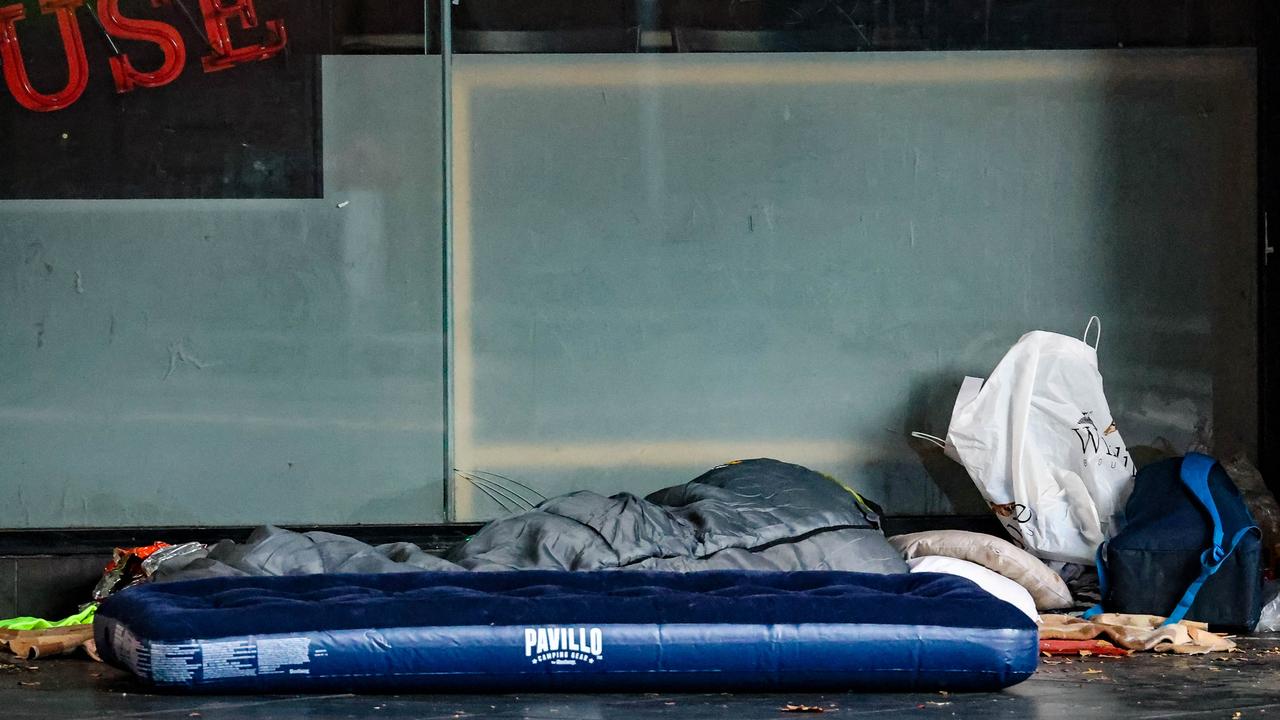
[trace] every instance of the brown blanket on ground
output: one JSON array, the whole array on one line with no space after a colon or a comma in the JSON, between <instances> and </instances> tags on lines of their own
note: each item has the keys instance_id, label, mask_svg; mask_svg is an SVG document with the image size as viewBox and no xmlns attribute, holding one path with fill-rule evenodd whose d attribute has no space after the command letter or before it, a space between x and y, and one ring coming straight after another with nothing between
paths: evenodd
<instances>
[{"instance_id":1,"label":"brown blanket on ground","mask_svg":"<svg viewBox=\"0 0 1280 720\"><path fill-rule=\"evenodd\" d=\"M1041 615L1040 639L1079 640L1103 638L1122 648L1137 651L1170 652L1184 654L1199 654L1232 651L1237 645L1226 636L1210 632L1206 624L1186 621L1170 625L1162 625L1166 618L1157 616L1104 613L1090 620L1062 615Z\"/></svg>"}]
</instances>

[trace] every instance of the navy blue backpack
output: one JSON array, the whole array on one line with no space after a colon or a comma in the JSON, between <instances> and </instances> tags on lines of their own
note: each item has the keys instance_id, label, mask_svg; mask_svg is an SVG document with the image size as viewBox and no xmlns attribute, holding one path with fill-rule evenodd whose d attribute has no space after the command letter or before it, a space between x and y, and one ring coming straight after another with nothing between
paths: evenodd
<instances>
[{"instance_id":1,"label":"navy blue backpack","mask_svg":"<svg viewBox=\"0 0 1280 720\"><path fill-rule=\"evenodd\" d=\"M1098 568L1103 603L1084 615L1091 618L1102 611L1167 616L1170 624L1186 618L1226 629L1251 631L1259 620L1262 597L1261 548L1260 533L1240 493L1223 468L1207 455L1193 453L1149 465L1137 473L1133 491L1125 507L1125 522L1120 533L1098 549Z\"/></svg>"}]
</instances>

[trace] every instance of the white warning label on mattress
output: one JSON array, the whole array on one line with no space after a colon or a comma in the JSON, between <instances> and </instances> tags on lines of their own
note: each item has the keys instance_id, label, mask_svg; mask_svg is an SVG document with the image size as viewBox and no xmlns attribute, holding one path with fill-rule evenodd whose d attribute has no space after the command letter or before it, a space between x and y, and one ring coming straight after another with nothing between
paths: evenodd
<instances>
[{"instance_id":1,"label":"white warning label on mattress","mask_svg":"<svg viewBox=\"0 0 1280 720\"><path fill-rule=\"evenodd\" d=\"M256 650L253 643L245 641L231 641L227 642L201 642L203 679L208 680L253 676L255 672L256 658Z\"/></svg>"},{"instance_id":2,"label":"white warning label on mattress","mask_svg":"<svg viewBox=\"0 0 1280 720\"><path fill-rule=\"evenodd\" d=\"M306 637L261 639L257 639L258 671L262 675L283 673L294 674L309 674L309 656L310 642Z\"/></svg>"},{"instance_id":3,"label":"white warning label on mattress","mask_svg":"<svg viewBox=\"0 0 1280 720\"><path fill-rule=\"evenodd\" d=\"M156 683L187 683L191 681L200 665L200 646L196 644L179 644L151 643L151 676Z\"/></svg>"},{"instance_id":4,"label":"white warning label on mattress","mask_svg":"<svg viewBox=\"0 0 1280 720\"><path fill-rule=\"evenodd\" d=\"M112 626L111 643L112 650L122 662L136 673L145 676L150 674L150 652L148 647L139 642L137 638L122 625L116 624Z\"/></svg>"},{"instance_id":5,"label":"white warning label on mattress","mask_svg":"<svg viewBox=\"0 0 1280 720\"><path fill-rule=\"evenodd\" d=\"M135 651L126 650L120 655L134 654L139 672L144 672L148 665L150 675L157 684L185 684L252 677L260 675L310 675L310 641L304 637L276 637L268 638L225 639L172 644L152 643L149 648L134 644ZM123 638L117 641L117 647L128 647Z\"/></svg>"}]
</instances>

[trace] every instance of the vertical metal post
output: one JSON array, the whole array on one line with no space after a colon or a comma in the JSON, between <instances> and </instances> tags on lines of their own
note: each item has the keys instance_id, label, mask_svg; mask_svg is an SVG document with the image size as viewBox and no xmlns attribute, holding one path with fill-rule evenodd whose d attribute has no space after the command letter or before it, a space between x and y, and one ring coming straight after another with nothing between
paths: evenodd
<instances>
[{"instance_id":1,"label":"vertical metal post","mask_svg":"<svg viewBox=\"0 0 1280 720\"><path fill-rule=\"evenodd\" d=\"M1277 170L1274 134L1280 127L1280 109L1276 102L1280 60L1280 13L1272 3L1263 2L1256 5L1257 83L1257 121L1256 133L1258 233L1260 237L1257 265L1257 364L1258 420L1256 446L1258 465L1270 489L1280 496L1280 465L1277 454L1269 441L1280 424L1280 403L1276 403L1280 364L1277 337L1280 333L1276 317L1277 293L1268 258L1274 251L1269 239L1269 212L1276 207Z\"/></svg>"},{"instance_id":2,"label":"vertical metal post","mask_svg":"<svg viewBox=\"0 0 1280 720\"><path fill-rule=\"evenodd\" d=\"M451 8L453 0L437 0L440 4L439 23L441 62L442 192L442 264L443 394L442 398L443 442L443 497L445 522L456 521L456 501L453 488L455 461L455 431L453 411L455 398L454 377L454 355L453 232L452 48Z\"/></svg>"}]
</instances>

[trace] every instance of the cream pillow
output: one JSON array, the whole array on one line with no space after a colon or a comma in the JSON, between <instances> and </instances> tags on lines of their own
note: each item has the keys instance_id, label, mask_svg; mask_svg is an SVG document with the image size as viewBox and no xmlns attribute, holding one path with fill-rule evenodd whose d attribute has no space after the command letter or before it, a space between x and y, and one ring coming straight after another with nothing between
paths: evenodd
<instances>
[{"instance_id":1,"label":"cream pillow","mask_svg":"<svg viewBox=\"0 0 1280 720\"><path fill-rule=\"evenodd\" d=\"M906 560L924 556L942 556L960 559L975 563L1014 581L1026 589L1032 596L1038 609L1044 611L1071 607L1073 602L1070 592L1062 578L1036 557L1005 540L987 534L955 530L939 530L922 532L888 538L889 543L903 554Z\"/></svg>"}]
</instances>

